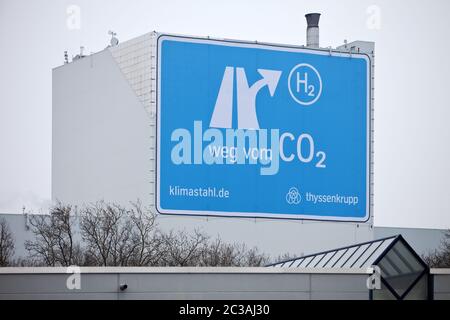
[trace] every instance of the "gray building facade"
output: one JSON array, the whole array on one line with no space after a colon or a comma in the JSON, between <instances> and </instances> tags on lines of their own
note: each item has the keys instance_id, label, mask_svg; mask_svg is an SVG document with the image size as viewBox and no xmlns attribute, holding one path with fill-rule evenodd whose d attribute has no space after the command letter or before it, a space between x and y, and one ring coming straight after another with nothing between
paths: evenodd
<instances>
[{"instance_id":1,"label":"gray building facade","mask_svg":"<svg viewBox=\"0 0 450 320\"><path fill-rule=\"evenodd\" d=\"M370 300L370 292L367 286L368 271L363 269L329 270L310 270L275 268L114 268L109 267L95 268L79 268L81 269L53 268L0 268L0 299L109 299L113 300L138 299L190 299L194 300L223 299L299 299L312 300L321 299L344 300ZM446 270L431 270L431 275L436 278L434 289L434 299L450 299L450 271Z\"/></svg>"}]
</instances>

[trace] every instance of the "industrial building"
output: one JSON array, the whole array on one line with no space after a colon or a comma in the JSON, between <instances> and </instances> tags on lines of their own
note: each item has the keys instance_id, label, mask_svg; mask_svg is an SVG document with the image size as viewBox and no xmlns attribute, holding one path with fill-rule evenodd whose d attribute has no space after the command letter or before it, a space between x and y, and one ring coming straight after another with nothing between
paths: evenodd
<instances>
[{"instance_id":1,"label":"industrial building","mask_svg":"<svg viewBox=\"0 0 450 320\"><path fill-rule=\"evenodd\" d=\"M118 44L115 39L104 50L85 56L80 54L71 62L55 68L53 74L52 200L78 205L103 200L125 204L139 199L146 205L156 209L157 199L157 105L157 40L162 34L151 32ZM181 215L159 214L157 221L161 229L201 229L212 236L218 235L227 242L243 242L274 255L289 252L299 255L328 249L337 245L346 245L374 239L373 190L373 148L368 155L367 178L367 219L356 221L320 221L305 219L274 219L251 214L227 217L205 213L201 215ZM318 44L318 21L313 21L307 32L309 41L307 46L288 46L294 50L311 50L320 54L349 58L359 55L370 58L370 70L374 65L374 42L357 41L334 48L320 48ZM248 44L244 41L216 39L221 44ZM257 45L278 48L279 44L265 44L258 41ZM367 104L371 111L374 102L373 98ZM213 38L195 38L206 42ZM373 80L368 88L373 91ZM368 141L372 136L372 132L368 132Z\"/></svg>"},{"instance_id":2,"label":"industrial building","mask_svg":"<svg viewBox=\"0 0 450 320\"><path fill-rule=\"evenodd\" d=\"M299 257L263 268L81 268L81 288L71 289L66 285L71 272L64 268L0 268L0 298L56 299L205 299L450 299L450 275L448 270L428 269L419 256L439 248L444 230L436 230L377 227L374 212L373 150L374 70L375 43L357 40L334 48L321 48L319 42L319 14L308 14L307 45L288 45L175 35L152 32L121 43L113 36L109 45L102 51L86 55L81 52L73 60L53 69L52 200L79 206L102 200L126 205L138 199L156 213L158 226L164 230L201 230L211 236L219 236L226 242L247 244L273 256L289 253ZM296 152L282 151L281 177L291 177L296 168L290 161L298 157L296 166L308 164L317 155L317 162L300 175L281 187L277 176L265 176L258 171L237 166L218 174L219 166L199 167L207 162L218 164L200 152L179 152L179 162L170 166L164 163L176 149L164 150L169 142L178 141L176 131L166 133L162 127L180 123L189 115L197 98L214 109L209 125L211 135L231 129L260 130L258 119L276 121L287 118L293 121L294 116L262 116L249 106L270 104L256 98L257 91L265 86L264 99L269 100L276 94L302 106L290 109L288 115L309 110L318 100L322 107L334 101L350 106L347 111L356 114L356 120L337 128L351 137L347 143L337 132L316 132L308 126L308 121L332 114L325 123L337 125L332 118L343 110L320 111L320 117L306 115L302 124L318 137L308 133L272 132L281 141L298 139ZM217 197L215 188L207 187L208 200L168 200L161 190L169 191L166 176L175 181L219 181L240 197L227 203ZM16 239L16 256L25 256L23 241L32 238L26 214L2 215L10 224ZM332 87L341 80L325 73L337 73L350 69L348 78L342 80L343 87L359 93L350 98ZM315 81L307 101L292 92L293 74L297 73L297 94L301 84L308 88L307 68L310 81ZM368 289L367 284L375 266L381 268L382 286L378 289ZM199 64L211 54L209 62L224 72L210 76L210 69L199 71L192 66ZM288 69L275 69L271 63L280 59L284 64L304 56L307 63L291 63ZM238 53L256 61L251 72L240 64ZM206 77L197 88L202 94L182 89L200 79L202 75ZM324 172L326 155L319 142L331 151L329 157L334 163ZM309 141L310 153L305 157L301 139ZM173 102L187 105L180 109L171 108ZM186 193L198 194L197 188L186 188ZM214 56L233 61L216 63ZM169 59L177 61L176 67L167 67ZM283 204L271 203L274 194ZM333 149L333 138L343 143ZM317 194L306 192L303 188L315 189ZM259 79L250 87L246 76L253 81ZM348 156L339 159L344 149ZM323 66L319 73L313 65ZM331 194L333 188L344 191ZM189 162L190 167L177 166ZM198 130L195 120L193 134ZM214 85L214 94L208 91ZM167 110L173 113L161 116Z\"/></svg>"}]
</instances>

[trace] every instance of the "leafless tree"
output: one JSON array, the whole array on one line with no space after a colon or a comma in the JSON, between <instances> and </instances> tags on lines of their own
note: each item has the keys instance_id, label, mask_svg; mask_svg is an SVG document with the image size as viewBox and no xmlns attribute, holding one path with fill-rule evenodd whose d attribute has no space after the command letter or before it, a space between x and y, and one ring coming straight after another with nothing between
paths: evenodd
<instances>
[{"instance_id":1,"label":"leafless tree","mask_svg":"<svg viewBox=\"0 0 450 320\"><path fill-rule=\"evenodd\" d=\"M259 252L257 248L248 249L245 244L233 243L225 243L219 236L213 240L208 242L206 246L204 246L200 259L200 265L205 266L229 266L254 267L263 266L269 262L269 256L266 255Z\"/></svg>"},{"instance_id":2,"label":"leafless tree","mask_svg":"<svg viewBox=\"0 0 450 320\"><path fill-rule=\"evenodd\" d=\"M14 242L12 234L8 225L5 219L1 219L0 222L0 267L10 266L12 262L12 258L14 254Z\"/></svg>"},{"instance_id":3,"label":"leafless tree","mask_svg":"<svg viewBox=\"0 0 450 320\"><path fill-rule=\"evenodd\" d=\"M163 240L160 232L157 228L155 220L155 214L151 212L148 208L143 208L142 203L139 201L131 204L131 209L129 212L129 217L133 225L132 238L133 246L131 247L132 255L129 264L136 266L143 266L158 265L163 257L164 251Z\"/></svg>"},{"instance_id":4,"label":"leafless tree","mask_svg":"<svg viewBox=\"0 0 450 320\"><path fill-rule=\"evenodd\" d=\"M164 232L158 229L155 219L155 214L148 208L143 207L139 200L127 207L112 203L101 201L84 207L79 210L79 215L75 217L71 206L58 203L47 216L33 216L30 221L35 239L24 244L29 252L29 258L20 261L20 265L27 265L66 266L74 264L88 266L262 266L269 261L268 256L259 252L257 248L248 249L245 244L233 243L227 243L218 237L213 239L199 229L189 233L185 230ZM80 242L73 239L78 226L81 237Z\"/></svg>"},{"instance_id":5,"label":"leafless tree","mask_svg":"<svg viewBox=\"0 0 450 320\"><path fill-rule=\"evenodd\" d=\"M35 237L35 240L26 240L25 247L29 254L29 260L36 264L40 263L49 266L68 266L78 264L82 264L82 251L79 244L75 239L74 227L76 218L70 205L64 205L58 202L50 211L50 215L35 215L30 218L31 229Z\"/></svg>"},{"instance_id":6,"label":"leafless tree","mask_svg":"<svg viewBox=\"0 0 450 320\"><path fill-rule=\"evenodd\" d=\"M262 266L269 262L269 256L259 252L257 248L248 249L245 244L235 243L226 243L219 237L212 239L202 231L195 230L191 233L185 230L176 232L172 231L161 235L163 239L162 254L162 265L169 266L247 266Z\"/></svg>"},{"instance_id":7,"label":"leafless tree","mask_svg":"<svg viewBox=\"0 0 450 320\"><path fill-rule=\"evenodd\" d=\"M445 234L441 243L440 249L422 256L425 262L432 268L450 268L450 229Z\"/></svg>"},{"instance_id":8,"label":"leafless tree","mask_svg":"<svg viewBox=\"0 0 450 320\"><path fill-rule=\"evenodd\" d=\"M273 257L272 257L270 262L268 263L277 263L282 261L291 260L299 257L299 255L297 255L290 253L286 252L286 253L278 255L279 256Z\"/></svg>"},{"instance_id":9,"label":"leafless tree","mask_svg":"<svg viewBox=\"0 0 450 320\"><path fill-rule=\"evenodd\" d=\"M246 249L244 244L244 251L245 253L243 259L241 263L241 266L257 267L261 267L264 266L269 263L270 259L270 257L269 256L265 254L260 252L258 248L254 247L255 248Z\"/></svg>"},{"instance_id":10,"label":"leafless tree","mask_svg":"<svg viewBox=\"0 0 450 320\"><path fill-rule=\"evenodd\" d=\"M177 232L171 231L161 235L162 242L161 251L162 249L161 260L161 264L165 266L196 266L200 264L202 253L207 246L209 238L206 234L196 229L190 234L185 229Z\"/></svg>"},{"instance_id":11,"label":"leafless tree","mask_svg":"<svg viewBox=\"0 0 450 320\"><path fill-rule=\"evenodd\" d=\"M86 254L89 264L108 266L143 266L156 264L161 258L161 254L160 250L162 241L156 229L155 216L147 209L143 208L139 201L135 203L132 203L130 208L126 208L120 205L102 202L98 202L83 209L81 220L81 230L82 236L87 248Z\"/></svg>"},{"instance_id":12,"label":"leafless tree","mask_svg":"<svg viewBox=\"0 0 450 320\"><path fill-rule=\"evenodd\" d=\"M87 253L95 265L109 266L126 265L125 261L125 256L130 242L132 225L129 221L123 222L126 209L114 204L107 204L103 202L98 202L83 209L81 220L81 233L87 247Z\"/></svg>"},{"instance_id":13,"label":"leafless tree","mask_svg":"<svg viewBox=\"0 0 450 320\"><path fill-rule=\"evenodd\" d=\"M217 238L209 242L202 251L200 259L201 259L200 265L205 266L238 266L240 259L240 253L239 246L235 244L228 244L222 241L221 237L217 237Z\"/></svg>"}]
</instances>

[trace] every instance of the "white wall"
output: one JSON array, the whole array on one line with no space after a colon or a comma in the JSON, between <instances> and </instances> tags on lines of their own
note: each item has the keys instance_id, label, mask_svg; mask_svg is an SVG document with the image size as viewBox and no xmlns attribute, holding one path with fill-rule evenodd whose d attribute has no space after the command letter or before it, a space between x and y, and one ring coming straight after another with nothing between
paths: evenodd
<instances>
[{"instance_id":1,"label":"white wall","mask_svg":"<svg viewBox=\"0 0 450 320\"><path fill-rule=\"evenodd\" d=\"M109 49L53 70L53 130L52 153L52 199L71 203L90 202L99 200L125 202L139 198L145 202L149 201L148 186L151 178L148 171L149 125L147 114L113 59Z\"/></svg>"},{"instance_id":2,"label":"white wall","mask_svg":"<svg viewBox=\"0 0 450 320\"><path fill-rule=\"evenodd\" d=\"M349 272L311 272L299 270L287 270L271 268L159 268L88 268L80 268L80 282L81 288L71 290L66 287L67 278L73 274L66 272L66 268L0 268L0 300L17 299L55 299L59 300L80 299L115 299L119 300L132 299L183 299L194 300L217 299L323 299L340 300L344 299L365 300L369 299L369 291L366 286L367 273L359 269L353 269ZM119 291L119 284L128 284L126 291Z\"/></svg>"}]
</instances>

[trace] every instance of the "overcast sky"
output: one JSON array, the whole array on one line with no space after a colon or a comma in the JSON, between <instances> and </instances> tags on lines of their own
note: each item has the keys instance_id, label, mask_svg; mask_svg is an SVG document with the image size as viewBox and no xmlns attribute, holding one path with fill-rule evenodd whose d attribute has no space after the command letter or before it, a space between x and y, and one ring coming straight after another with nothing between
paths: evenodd
<instances>
[{"instance_id":1,"label":"overcast sky","mask_svg":"<svg viewBox=\"0 0 450 320\"><path fill-rule=\"evenodd\" d=\"M222 0L90 1L0 0L0 212L17 213L25 205L28 210L39 211L50 202L51 185L51 69L63 63L63 50L68 50L70 56L78 54L80 45L86 46L85 53L103 50L109 42L108 30L115 30L120 41L124 41L153 30L175 33L293 44L305 44L305 12L322 12L320 24L320 41L322 47L342 45L344 39L376 41L375 74L375 226L390 226L434 228L450 228L450 105L448 101L450 65L449 52L450 18L450 0L410 1L367 1L363 0L331 1Z\"/></svg>"}]
</instances>

